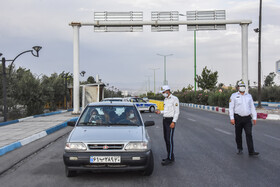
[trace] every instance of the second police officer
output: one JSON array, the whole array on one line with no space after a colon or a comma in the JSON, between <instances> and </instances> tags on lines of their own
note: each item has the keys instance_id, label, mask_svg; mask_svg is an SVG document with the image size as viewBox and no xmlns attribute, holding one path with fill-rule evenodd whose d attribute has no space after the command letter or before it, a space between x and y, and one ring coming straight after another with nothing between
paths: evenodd
<instances>
[{"instance_id":1,"label":"second police officer","mask_svg":"<svg viewBox=\"0 0 280 187\"><path fill-rule=\"evenodd\" d=\"M230 98L229 105L229 109L230 121L232 125L235 125L235 137L238 151L237 154L242 154L243 152L242 139L242 132L244 128L244 130L246 135L246 139L248 151L250 156L258 155L260 153L256 152L255 152L252 135L252 117L253 119L253 124L256 125L257 114L255 108L253 100L251 94L247 93L245 93L246 87L245 83L241 80L238 84L238 92L232 94Z\"/></svg>"}]
</instances>

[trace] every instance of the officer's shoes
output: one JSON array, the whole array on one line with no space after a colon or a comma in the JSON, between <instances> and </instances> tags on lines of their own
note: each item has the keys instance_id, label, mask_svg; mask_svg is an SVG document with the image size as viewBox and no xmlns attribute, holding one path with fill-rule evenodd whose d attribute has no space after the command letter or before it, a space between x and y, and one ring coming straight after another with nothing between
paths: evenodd
<instances>
[{"instance_id":1,"label":"officer's shoes","mask_svg":"<svg viewBox=\"0 0 280 187\"><path fill-rule=\"evenodd\" d=\"M251 152L250 151L249 156L255 156L259 155L259 152Z\"/></svg>"},{"instance_id":2,"label":"officer's shoes","mask_svg":"<svg viewBox=\"0 0 280 187\"><path fill-rule=\"evenodd\" d=\"M243 153L243 152L240 148L237 152L238 155L242 155Z\"/></svg>"},{"instance_id":3,"label":"officer's shoes","mask_svg":"<svg viewBox=\"0 0 280 187\"><path fill-rule=\"evenodd\" d=\"M168 159L170 158L166 158L162 159L162 161L170 160ZM171 160L171 161L175 161L175 158L174 158L172 159Z\"/></svg>"},{"instance_id":4,"label":"officer's shoes","mask_svg":"<svg viewBox=\"0 0 280 187\"><path fill-rule=\"evenodd\" d=\"M164 166L172 164L174 161L173 159L173 161L169 159L166 159L160 163Z\"/></svg>"}]
</instances>

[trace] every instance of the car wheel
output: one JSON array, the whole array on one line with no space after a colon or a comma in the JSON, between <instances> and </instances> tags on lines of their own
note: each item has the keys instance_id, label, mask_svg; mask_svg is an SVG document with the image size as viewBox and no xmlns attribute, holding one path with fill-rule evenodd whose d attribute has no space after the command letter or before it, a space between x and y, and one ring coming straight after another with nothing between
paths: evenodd
<instances>
[{"instance_id":1,"label":"car wheel","mask_svg":"<svg viewBox=\"0 0 280 187\"><path fill-rule=\"evenodd\" d=\"M148 167L144 170L142 174L145 176L149 176L153 173L154 167L154 161L153 154L152 152L149 160Z\"/></svg>"},{"instance_id":2,"label":"car wheel","mask_svg":"<svg viewBox=\"0 0 280 187\"><path fill-rule=\"evenodd\" d=\"M149 109L150 112L153 113L155 112L155 107L153 106L152 105Z\"/></svg>"},{"instance_id":3,"label":"car wheel","mask_svg":"<svg viewBox=\"0 0 280 187\"><path fill-rule=\"evenodd\" d=\"M68 167L65 167L65 173L67 177L72 177L76 176L77 172L78 171L70 170L69 171Z\"/></svg>"}]
</instances>

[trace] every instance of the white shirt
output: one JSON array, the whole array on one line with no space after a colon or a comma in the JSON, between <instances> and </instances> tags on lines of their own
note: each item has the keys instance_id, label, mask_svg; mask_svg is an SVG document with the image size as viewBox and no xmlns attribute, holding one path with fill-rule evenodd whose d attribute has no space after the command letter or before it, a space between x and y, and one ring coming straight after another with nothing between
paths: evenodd
<instances>
[{"instance_id":1,"label":"white shirt","mask_svg":"<svg viewBox=\"0 0 280 187\"><path fill-rule=\"evenodd\" d=\"M253 120L255 120L257 119L257 115L256 111L251 94L247 93L246 92L243 96L240 92L236 92L231 95L229 103L229 113L231 121L233 118L234 120L234 114L237 114L241 116L247 116L252 115Z\"/></svg>"},{"instance_id":2,"label":"white shirt","mask_svg":"<svg viewBox=\"0 0 280 187\"><path fill-rule=\"evenodd\" d=\"M172 95L171 93L169 96L170 97L165 98L164 101L164 110L160 112L163 114L163 117L173 117L173 120L172 121L176 123L178 119L179 113L179 101L177 97Z\"/></svg>"}]
</instances>

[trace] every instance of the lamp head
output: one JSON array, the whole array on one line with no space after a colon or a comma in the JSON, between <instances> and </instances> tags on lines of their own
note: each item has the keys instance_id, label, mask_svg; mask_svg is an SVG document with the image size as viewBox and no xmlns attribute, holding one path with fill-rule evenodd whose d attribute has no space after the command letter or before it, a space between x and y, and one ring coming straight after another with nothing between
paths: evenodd
<instances>
[{"instance_id":1,"label":"lamp head","mask_svg":"<svg viewBox=\"0 0 280 187\"><path fill-rule=\"evenodd\" d=\"M4 54L0 53L0 57Z\"/></svg>"},{"instance_id":2,"label":"lamp head","mask_svg":"<svg viewBox=\"0 0 280 187\"><path fill-rule=\"evenodd\" d=\"M36 54L33 53L33 51L31 51L33 56L38 57L39 57L39 51L40 51L42 47L40 46L34 46L33 49L34 50L36 51Z\"/></svg>"},{"instance_id":3,"label":"lamp head","mask_svg":"<svg viewBox=\"0 0 280 187\"><path fill-rule=\"evenodd\" d=\"M259 28L255 28L254 30L257 34L259 32Z\"/></svg>"},{"instance_id":4,"label":"lamp head","mask_svg":"<svg viewBox=\"0 0 280 187\"><path fill-rule=\"evenodd\" d=\"M43 47L39 46L34 46L33 49L38 53L41 49Z\"/></svg>"},{"instance_id":5,"label":"lamp head","mask_svg":"<svg viewBox=\"0 0 280 187\"><path fill-rule=\"evenodd\" d=\"M87 72L83 71L79 73L81 74L80 75L83 77L85 76L83 75Z\"/></svg>"}]
</instances>

